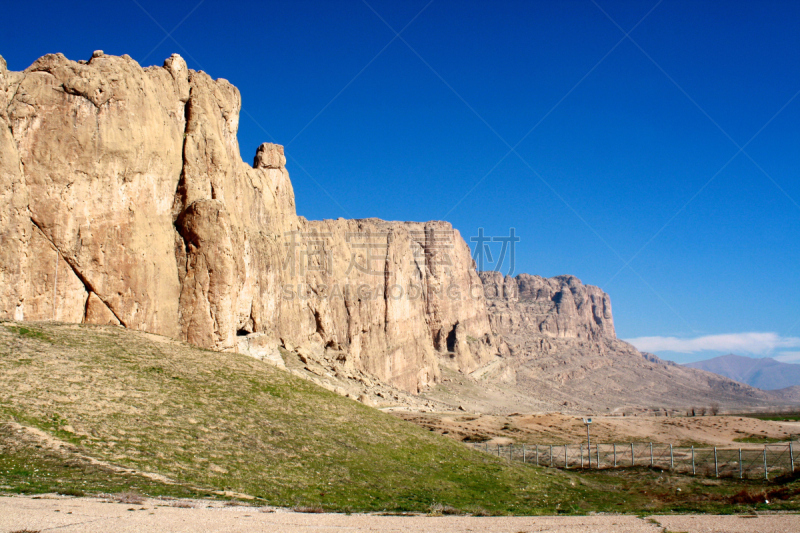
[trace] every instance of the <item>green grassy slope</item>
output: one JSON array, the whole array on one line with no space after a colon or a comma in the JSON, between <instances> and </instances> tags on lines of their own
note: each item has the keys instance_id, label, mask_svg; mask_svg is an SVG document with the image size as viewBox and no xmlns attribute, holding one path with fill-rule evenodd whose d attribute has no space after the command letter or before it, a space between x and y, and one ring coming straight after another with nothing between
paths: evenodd
<instances>
[{"instance_id":1,"label":"green grassy slope","mask_svg":"<svg viewBox=\"0 0 800 533\"><path fill-rule=\"evenodd\" d=\"M110 327L0 322L0 492L65 492L69 494L134 491L146 495L209 497L223 491L256 497L256 502L285 506L317 506L336 511L427 511L445 506L472 513L517 514L585 513L591 511L634 512L737 512L767 509L799 510L800 479L792 478L767 482L696 478L643 468L581 473L536 468L474 451L460 443L332 393L300 378L245 356L206 351L161 337ZM56 449L48 437L70 444ZM155 473L170 477L170 482L143 474ZM38 435L25 427L44 431ZM121 471L115 464L135 471Z\"/></svg>"},{"instance_id":2,"label":"green grassy slope","mask_svg":"<svg viewBox=\"0 0 800 533\"><path fill-rule=\"evenodd\" d=\"M436 503L471 511L532 513L552 511L556 505L579 497L567 475L543 475L541 470L507 462L470 450L458 443L338 395L249 357L202 350L160 337L109 327L68 325L4 323L0 325L0 421L10 420L41 429L72 444L88 456L148 472L156 472L203 490L228 490L250 495L276 505L319 505L332 510L426 511Z\"/></svg>"},{"instance_id":3,"label":"green grassy slope","mask_svg":"<svg viewBox=\"0 0 800 533\"><path fill-rule=\"evenodd\" d=\"M30 494L57 492L66 495L78 496L102 494L113 494L124 495L145 494L156 497L205 498L214 497L214 494L181 484L167 483L162 480L149 478L134 472L126 471L95 463L80 454L71 446L63 446L57 449L45 446L39 441L30 437L26 428L19 428L7 423L0 423L0 492Z\"/></svg>"}]
</instances>

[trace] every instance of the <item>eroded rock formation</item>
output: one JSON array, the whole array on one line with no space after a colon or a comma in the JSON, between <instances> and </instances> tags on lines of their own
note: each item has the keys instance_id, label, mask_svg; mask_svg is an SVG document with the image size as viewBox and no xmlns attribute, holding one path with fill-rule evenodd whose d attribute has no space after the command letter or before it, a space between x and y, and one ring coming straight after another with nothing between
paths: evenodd
<instances>
[{"instance_id":1,"label":"eroded rock formation","mask_svg":"<svg viewBox=\"0 0 800 533\"><path fill-rule=\"evenodd\" d=\"M325 344L346 349L358 368L364 369L382 379L429 385L439 378L438 358L444 356L464 372L473 371L492 357L496 350L487 315L481 282L475 270L469 248L456 230L446 222L410 223L386 222L378 219L356 220L338 219L303 223L305 238L319 247L319 253L306 257L305 283L293 295L304 299L318 335Z\"/></svg>"},{"instance_id":2,"label":"eroded rock formation","mask_svg":"<svg viewBox=\"0 0 800 533\"><path fill-rule=\"evenodd\" d=\"M764 406L776 401L775 396L715 374L698 371L663 361L651 354L643 354L631 345L616 338L609 296L597 287L583 284L573 276L546 278L522 274L512 278L493 272L481 272L480 276L486 288L487 307L493 332L503 339L503 347L508 346L509 357L499 358L471 376L484 384L478 396L467 389L460 400L476 410L510 412L528 409L533 411L606 412L654 412L693 405L710 405L713 401L726 406ZM434 395L434 399L449 399Z\"/></svg>"},{"instance_id":3,"label":"eroded rock formation","mask_svg":"<svg viewBox=\"0 0 800 533\"><path fill-rule=\"evenodd\" d=\"M519 377L547 373L551 382L563 384L576 380L583 380L601 368L613 366L620 357L629 359L637 364L642 357L636 349L616 338L609 296L596 286L585 285L576 277L567 275L548 278L526 274L511 277L495 272L480 272L480 276L484 284L490 321L493 331L502 337L511 357L506 364L506 376L513 381Z\"/></svg>"},{"instance_id":4,"label":"eroded rock formation","mask_svg":"<svg viewBox=\"0 0 800 533\"><path fill-rule=\"evenodd\" d=\"M577 277L567 275L549 278L526 274L521 274L515 277L504 277L498 272L481 272L480 276L485 286L490 308L490 318L494 329L504 335L529 335L535 331L544 339L578 339L592 341L616 338L609 296L597 287L583 284Z\"/></svg>"},{"instance_id":5,"label":"eroded rock formation","mask_svg":"<svg viewBox=\"0 0 800 533\"><path fill-rule=\"evenodd\" d=\"M228 82L191 69L175 54L160 67L143 68L128 56L109 56L97 51L89 61L70 61L61 54L45 55L23 72L10 72L0 57L0 254L0 317L8 319L108 323L169 336L211 349L250 351L272 358L278 345L335 351L345 364L414 393L439 377L438 357L450 358L466 373L483 364L496 350L478 278L467 246L449 224L343 220L310 222L298 217L282 147L266 143L257 150L252 167L241 159L236 135L241 103L239 91ZM451 235L447 248L437 241L439 233Z\"/></svg>"}]
</instances>

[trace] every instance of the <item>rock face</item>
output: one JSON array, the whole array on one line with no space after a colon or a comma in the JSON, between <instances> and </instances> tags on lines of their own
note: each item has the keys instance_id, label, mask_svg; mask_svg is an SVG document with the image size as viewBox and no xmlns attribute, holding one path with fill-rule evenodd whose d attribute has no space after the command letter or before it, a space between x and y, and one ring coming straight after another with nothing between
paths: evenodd
<instances>
[{"instance_id":1,"label":"rock face","mask_svg":"<svg viewBox=\"0 0 800 533\"><path fill-rule=\"evenodd\" d=\"M503 277L499 272L481 272L480 276L485 286L490 308L490 317L494 330L510 337L535 333L545 339L576 339L591 341L616 338L609 296L597 287L583 284L574 276L560 276L548 279L528 274L521 274L515 277Z\"/></svg>"},{"instance_id":2,"label":"rock face","mask_svg":"<svg viewBox=\"0 0 800 533\"><path fill-rule=\"evenodd\" d=\"M173 337L210 349L250 352L274 360L278 345L337 350L351 367L367 371L405 390L416 391L436 381L441 356L470 371L492 357L495 348L478 279L466 245L447 223L409 224L378 221L308 221L296 215L293 192L282 147L267 143L258 148L252 167L241 159L236 136L241 103L239 91L226 81L193 71L175 54L160 67L142 68L129 56L115 57L96 52L89 61L71 61L60 54L43 56L23 72L9 72L0 57L0 317L8 319L108 323ZM420 291L418 296L350 293L331 299L326 291L346 284ZM435 264L434 257L441 256L436 232L451 232L450 264ZM354 255L374 266L379 276L349 267ZM311 268L317 251L332 259L322 268ZM462 301L439 293L452 285L458 289ZM321 236L309 252L309 236Z\"/></svg>"},{"instance_id":3,"label":"rock face","mask_svg":"<svg viewBox=\"0 0 800 533\"><path fill-rule=\"evenodd\" d=\"M718 403L724 406L771 406L778 400L775 396L715 374L694 370L663 361L654 355L641 353L629 344L616 338L609 296L597 287L583 284L574 276L560 276L548 279L523 273L511 279L494 272L481 272L480 277L485 286L488 312L493 333L503 338L502 348L509 354L480 369L471 376L482 384L480 395L472 394L472 402L465 396L460 399L474 410L508 412L526 409L533 411L604 412L653 412ZM432 399L449 400L435 395Z\"/></svg>"},{"instance_id":4,"label":"rock face","mask_svg":"<svg viewBox=\"0 0 800 533\"><path fill-rule=\"evenodd\" d=\"M20 268L7 282L14 287L9 308L16 309L16 318L76 321L89 316L110 318L127 326L172 336L180 335L177 318L179 285L174 259L174 232L171 210L177 179L181 174L184 114L179 85L168 68L144 71L131 59L97 56L87 64L72 63L62 56L50 55L39 59L23 73L6 73L7 116L4 130L11 130L4 153L16 153L17 161L3 159L4 190L15 166L23 169L14 184L21 190L13 195L25 199L25 205L14 211L12 224L4 225L3 233L16 232L11 241L18 253L3 260L6 273L16 263Z\"/></svg>"},{"instance_id":5,"label":"rock face","mask_svg":"<svg viewBox=\"0 0 800 533\"><path fill-rule=\"evenodd\" d=\"M445 222L411 223L387 222L375 219L359 220L338 220L303 222L303 236L313 250L303 249L304 257L298 256L297 265L304 269L305 283L294 290L292 296L304 302L312 326L321 342L327 346L346 350L356 366L384 380L390 380L407 390L434 383L439 377L438 357L443 356L465 372L473 371L492 357L496 350L488 319L481 281L476 273L469 249L457 231Z\"/></svg>"}]
</instances>

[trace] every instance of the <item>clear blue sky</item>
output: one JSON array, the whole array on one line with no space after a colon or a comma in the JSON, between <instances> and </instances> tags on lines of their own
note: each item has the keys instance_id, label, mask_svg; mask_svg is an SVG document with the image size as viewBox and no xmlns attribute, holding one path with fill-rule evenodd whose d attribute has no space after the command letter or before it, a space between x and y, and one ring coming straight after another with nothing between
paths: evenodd
<instances>
[{"instance_id":1,"label":"clear blue sky","mask_svg":"<svg viewBox=\"0 0 800 533\"><path fill-rule=\"evenodd\" d=\"M93 50L130 55L144 65L159 64L173 52L180 53L191 67L232 81L244 97L239 139L245 161L263 140L286 144L299 213L310 218L369 217L404 220L447 219L467 238L483 227L488 235L506 235L513 226L519 236L516 271L551 276L570 273L611 293L619 337L696 337L754 332L776 334L775 348L747 348L758 355L800 356L800 108L800 64L800 2L618 1L503 2L363 0L252 2L122 0L102 3L72 2L7 3L0 19L0 52L13 70L22 70L44 53L62 52L72 59L89 58ZM728 350L728 344L700 344L704 349L681 354L654 340L647 346L682 362Z\"/></svg>"}]
</instances>

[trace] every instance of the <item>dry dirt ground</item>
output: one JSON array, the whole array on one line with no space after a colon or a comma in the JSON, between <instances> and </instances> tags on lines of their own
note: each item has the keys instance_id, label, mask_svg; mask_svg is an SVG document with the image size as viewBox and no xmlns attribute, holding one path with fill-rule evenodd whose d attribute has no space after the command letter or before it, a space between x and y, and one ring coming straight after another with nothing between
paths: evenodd
<instances>
[{"instance_id":1,"label":"dry dirt ground","mask_svg":"<svg viewBox=\"0 0 800 533\"><path fill-rule=\"evenodd\" d=\"M734 439L762 438L788 440L792 434L800 434L800 422L782 422L735 416L657 417L652 416L640 417L605 416L592 418L591 432L593 440L600 443L649 442L682 445L732 446L739 445ZM495 444L523 443L538 444L576 444L586 439L586 429L580 417L558 414L538 414L534 415L514 414L508 416L459 413L445 413L389 411L401 418L461 441L488 442Z\"/></svg>"},{"instance_id":2,"label":"dry dirt ground","mask_svg":"<svg viewBox=\"0 0 800 533\"><path fill-rule=\"evenodd\" d=\"M99 532L131 533L144 531L177 533L202 531L227 533L265 531L281 533L336 531L349 532L458 532L529 533L546 531L552 533L660 533L680 531L690 533L782 533L800 530L800 515L792 514L746 515L684 515L641 517L629 515L606 515L555 517L474 517L452 516L384 516L372 514L321 514L300 513L279 509L237 506L229 507L217 502L190 500L146 500L132 505L89 498L70 498L46 495L38 497L0 497L0 532L26 531L30 533L47 531L92 533Z\"/></svg>"}]
</instances>

